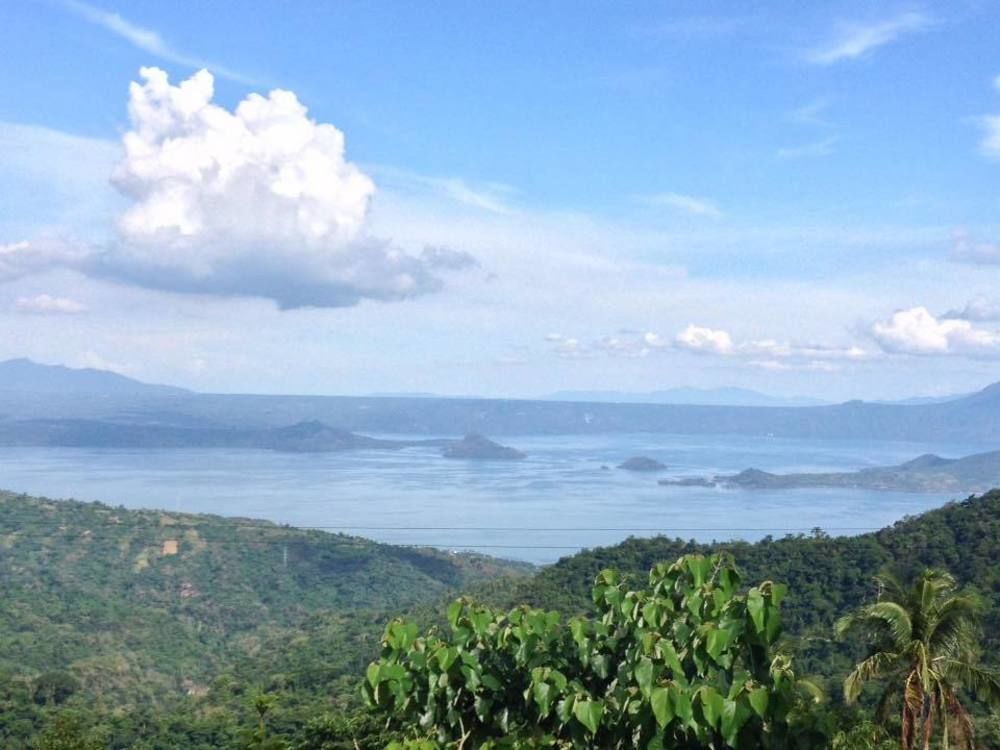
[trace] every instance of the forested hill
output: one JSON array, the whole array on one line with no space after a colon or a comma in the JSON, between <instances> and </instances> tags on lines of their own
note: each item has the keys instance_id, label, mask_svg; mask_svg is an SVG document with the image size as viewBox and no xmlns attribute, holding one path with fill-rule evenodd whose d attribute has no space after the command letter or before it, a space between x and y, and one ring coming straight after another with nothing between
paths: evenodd
<instances>
[{"instance_id":1,"label":"forested hill","mask_svg":"<svg viewBox=\"0 0 1000 750\"><path fill-rule=\"evenodd\" d=\"M1000 546L1000 489L898 522L877 532L851 537L830 537L817 530L813 535L768 539L756 543L726 542L709 545L669 538L631 539L619 545L584 551L541 570L535 577L509 585L490 587L483 596L503 606L526 602L541 607L575 613L591 610L590 586L598 572L610 566L644 579L653 564L689 553L708 553L724 549L732 552L747 581L772 580L788 584L790 594L781 607L787 631L800 636L815 636L810 653L801 655L810 668L829 675L842 674L849 662L843 652L828 643L835 619L876 596L874 575L887 565L904 577L930 566L953 573L961 583L975 586L988 600L985 628L987 654L1000 653L1000 567L997 563Z\"/></svg>"},{"instance_id":2,"label":"forested hill","mask_svg":"<svg viewBox=\"0 0 1000 750\"><path fill-rule=\"evenodd\" d=\"M116 508L100 504L47 500L0 492L0 583L3 593L0 626L0 684L22 683L43 704L49 700L38 693L38 677L53 672L89 705L165 707L186 695L206 691L209 682L243 662L263 680L269 675L262 666L286 671L305 652L318 681L317 694L327 694L341 676L350 682L372 654L384 621L410 606L439 601L450 592L464 590L485 579L526 574L530 567L481 557L384 545L353 537L293 529L259 521ZM3 739L5 730L0 728L0 746L17 747ZM0 724L10 728L10 717L0 716ZM321 639L322 649L310 640Z\"/></svg>"},{"instance_id":3,"label":"forested hill","mask_svg":"<svg viewBox=\"0 0 1000 750\"><path fill-rule=\"evenodd\" d=\"M301 737L318 721L349 744L302 744L295 747L351 747L356 732L378 735L379 727L351 712L357 685L387 620L414 607L433 619L448 595L461 590L501 605L528 603L569 613L590 610L590 587L598 570L612 566L643 579L652 565L691 552L732 551L747 581L773 580L790 584L783 608L787 632L794 637L798 669L825 677L831 695L859 653L859 644L840 646L829 639L833 620L876 595L872 576L889 563L905 572L928 566L942 567L983 592L991 604L985 628L987 655L1000 649L1000 570L995 561L1000 542L1000 491L993 491L859 537L831 538L821 534L750 543L699 544L672 539L632 539L616 546L581 552L529 577L530 568L487 558L394 547L351 537L299 530L253 520L121 509L99 504L47 500L0 492L0 578L5 602L0 611L0 747L25 750L62 715L83 716L83 732L106 738L92 747L193 748L250 747L239 738L255 724L253 695L263 690L277 701L269 719L272 731L286 738Z\"/></svg>"}]
</instances>

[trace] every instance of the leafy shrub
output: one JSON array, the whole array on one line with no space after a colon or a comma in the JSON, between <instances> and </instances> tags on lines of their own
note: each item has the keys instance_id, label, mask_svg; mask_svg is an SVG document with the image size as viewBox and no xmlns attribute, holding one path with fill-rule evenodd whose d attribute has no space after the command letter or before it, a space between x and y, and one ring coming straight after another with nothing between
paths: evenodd
<instances>
[{"instance_id":1,"label":"leafy shrub","mask_svg":"<svg viewBox=\"0 0 1000 750\"><path fill-rule=\"evenodd\" d=\"M558 613L520 607L503 614L461 598L449 607L450 641L433 630L421 637L415 624L397 619L386 628L381 659L369 665L362 691L369 706L390 716L411 737L410 748L595 748L808 747L822 741L798 721L806 703L790 659L775 648L782 631L779 607L785 588L769 581L739 594L740 576L729 554L711 556L691 555L653 567L646 590L629 590L617 572L608 569L599 574L592 592L598 618L574 618L564 625Z\"/></svg>"}]
</instances>

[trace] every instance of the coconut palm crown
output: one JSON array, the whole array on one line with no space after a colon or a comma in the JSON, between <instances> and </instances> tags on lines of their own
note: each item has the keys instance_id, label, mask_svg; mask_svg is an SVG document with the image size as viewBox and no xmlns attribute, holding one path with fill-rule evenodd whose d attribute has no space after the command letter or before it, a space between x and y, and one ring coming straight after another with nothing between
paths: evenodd
<instances>
[{"instance_id":1,"label":"coconut palm crown","mask_svg":"<svg viewBox=\"0 0 1000 750\"><path fill-rule=\"evenodd\" d=\"M883 720L898 700L901 712L901 742L903 750L912 748L920 734L924 748L929 748L936 729L941 731L941 746L947 750L952 742L961 747L973 748L973 721L959 699L960 691L966 691L993 707L1000 705L1000 674L979 664L979 619L982 608L981 600L973 592L960 589L952 575L940 571L926 570L908 588L890 574L879 575L880 599L838 620L834 629L839 639L851 633L864 634L871 646L871 654L858 664L844 681L844 696L849 703L857 700L865 684L877 680L887 680L878 711Z\"/></svg>"}]
</instances>

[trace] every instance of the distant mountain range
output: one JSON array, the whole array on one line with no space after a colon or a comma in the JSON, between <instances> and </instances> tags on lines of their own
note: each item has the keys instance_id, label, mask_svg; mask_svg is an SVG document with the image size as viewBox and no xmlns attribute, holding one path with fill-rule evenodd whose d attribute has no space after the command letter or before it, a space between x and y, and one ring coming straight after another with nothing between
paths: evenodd
<instances>
[{"instance_id":1,"label":"distant mountain range","mask_svg":"<svg viewBox=\"0 0 1000 750\"><path fill-rule=\"evenodd\" d=\"M542 400L600 403L636 403L733 406L815 406L831 403L820 399L802 396L775 396L748 389L733 387L723 387L707 389L688 387L677 387L668 389L643 392L630 392L609 390L593 391L559 391L546 396Z\"/></svg>"},{"instance_id":2,"label":"distant mountain range","mask_svg":"<svg viewBox=\"0 0 1000 750\"><path fill-rule=\"evenodd\" d=\"M28 359L20 358L0 362L0 389L33 393L65 393L119 395L123 394L174 395L190 393L183 389L170 386L148 384L113 372L89 368L77 369L63 366L39 364Z\"/></svg>"},{"instance_id":3,"label":"distant mountain range","mask_svg":"<svg viewBox=\"0 0 1000 750\"><path fill-rule=\"evenodd\" d=\"M477 433L495 436L622 433L726 434L768 437L957 442L1000 448L1000 382L969 395L928 403L877 403L857 401L813 406L727 405L553 401L478 398L370 397L200 394L164 386L149 386L113 373L36 365L22 359L0 364L0 422L9 434L13 422L36 420L85 420L143 426L152 425L214 429L277 429L303 422L320 421L337 430L358 433L436 437Z\"/></svg>"}]
</instances>

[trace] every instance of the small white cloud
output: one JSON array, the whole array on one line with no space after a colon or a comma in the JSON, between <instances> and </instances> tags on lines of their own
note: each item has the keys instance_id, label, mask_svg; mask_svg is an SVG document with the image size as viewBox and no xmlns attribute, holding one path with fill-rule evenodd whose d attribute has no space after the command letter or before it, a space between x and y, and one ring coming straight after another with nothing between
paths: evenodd
<instances>
[{"instance_id":1,"label":"small white cloud","mask_svg":"<svg viewBox=\"0 0 1000 750\"><path fill-rule=\"evenodd\" d=\"M831 136L820 140L794 146L782 147L777 149L776 153L779 158L787 160L809 158L815 158L827 156L833 153L834 147L839 139L837 136Z\"/></svg>"},{"instance_id":2,"label":"small white cloud","mask_svg":"<svg viewBox=\"0 0 1000 750\"><path fill-rule=\"evenodd\" d=\"M729 333L723 330L690 325L676 336L674 345L684 350L696 353L718 354L727 355L733 352L733 342Z\"/></svg>"},{"instance_id":3,"label":"small white cloud","mask_svg":"<svg viewBox=\"0 0 1000 750\"><path fill-rule=\"evenodd\" d=\"M774 372L806 371L817 372L835 372L841 369L840 365L827 361L819 360L800 362L792 362L776 360L752 360L747 364L761 369Z\"/></svg>"},{"instance_id":4,"label":"small white cloud","mask_svg":"<svg viewBox=\"0 0 1000 750\"><path fill-rule=\"evenodd\" d=\"M473 183L459 177L445 177L424 175L393 167L378 165L372 169L379 182L402 193L429 193L441 196L456 203L490 213L505 215L515 212L509 203L510 198L518 192L511 186L497 182Z\"/></svg>"},{"instance_id":5,"label":"small white cloud","mask_svg":"<svg viewBox=\"0 0 1000 750\"><path fill-rule=\"evenodd\" d=\"M738 342L726 331L701 327L691 325L675 338L675 346L680 349L702 353L746 358L753 366L762 366L772 369L827 369L822 363L867 359L871 354L858 346L835 346L812 343L797 343L772 339L755 339Z\"/></svg>"},{"instance_id":6,"label":"small white cloud","mask_svg":"<svg viewBox=\"0 0 1000 750\"><path fill-rule=\"evenodd\" d=\"M559 357L572 359L591 358L601 355L626 358L643 358L655 351L669 349L669 343L656 333L623 329L612 335L603 336L588 344L576 338L554 333L546 336L545 341L551 346L551 350Z\"/></svg>"},{"instance_id":7,"label":"small white cloud","mask_svg":"<svg viewBox=\"0 0 1000 750\"><path fill-rule=\"evenodd\" d=\"M831 123L823 116L830 106L831 100L827 97L821 97L805 104L793 110L789 113L789 117L792 121L801 125L814 126L829 126Z\"/></svg>"},{"instance_id":8,"label":"small white cloud","mask_svg":"<svg viewBox=\"0 0 1000 750\"><path fill-rule=\"evenodd\" d=\"M926 307L919 306L894 313L889 320L874 323L870 330L872 337L884 351L891 353L926 355L966 354L971 355L1000 355L1000 332L976 328L967 320L945 318L939 319L929 312Z\"/></svg>"},{"instance_id":9,"label":"small white cloud","mask_svg":"<svg viewBox=\"0 0 1000 750\"><path fill-rule=\"evenodd\" d=\"M17 312L28 314L47 315L73 315L87 312L87 307L81 303L65 297L56 297L46 294L41 294L33 297L22 297L17 299L14 307Z\"/></svg>"},{"instance_id":10,"label":"small white cloud","mask_svg":"<svg viewBox=\"0 0 1000 750\"><path fill-rule=\"evenodd\" d=\"M643 343L651 349L663 349L669 347L669 342L665 340L659 335L653 332L647 332L642 335Z\"/></svg>"},{"instance_id":11,"label":"small white cloud","mask_svg":"<svg viewBox=\"0 0 1000 750\"><path fill-rule=\"evenodd\" d=\"M723 214L717 205L710 200L672 192L666 192L637 197L637 199L644 204L656 207L665 207L693 215L716 219L722 218Z\"/></svg>"},{"instance_id":12,"label":"small white cloud","mask_svg":"<svg viewBox=\"0 0 1000 750\"><path fill-rule=\"evenodd\" d=\"M996 90L996 91L1000 92L1000 74L996 75L993 80L993 85Z\"/></svg>"},{"instance_id":13,"label":"small white cloud","mask_svg":"<svg viewBox=\"0 0 1000 750\"><path fill-rule=\"evenodd\" d=\"M564 337L555 344L554 350L557 356L566 359L578 359L591 357L593 354L589 348L577 339L572 337Z\"/></svg>"},{"instance_id":14,"label":"small white cloud","mask_svg":"<svg viewBox=\"0 0 1000 750\"><path fill-rule=\"evenodd\" d=\"M119 373L125 375L134 375L138 372L136 368L128 364L122 362L110 360L93 351L88 350L77 356L74 360L72 364L77 367L94 369Z\"/></svg>"},{"instance_id":15,"label":"small white cloud","mask_svg":"<svg viewBox=\"0 0 1000 750\"><path fill-rule=\"evenodd\" d=\"M33 241L21 241L0 246L0 282L11 281L28 275L43 272L57 266L68 267L78 267L87 261L90 256L90 251L59 239L49 238L41 238Z\"/></svg>"},{"instance_id":16,"label":"small white cloud","mask_svg":"<svg viewBox=\"0 0 1000 750\"><path fill-rule=\"evenodd\" d=\"M974 241L966 232L956 232L953 237L953 242L950 255L950 259L956 262L966 263L976 265L1000 265L1000 244Z\"/></svg>"},{"instance_id":17,"label":"small white cloud","mask_svg":"<svg viewBox=\"0 0 1000 750\"><path fill-rule=\"evenodd\" d=\"M113 12L106 11L78 0L64 0L66 7L88 21L102 27L128 42L138 49L161 59L194 69L207 68L217 75L227 79L246 84L254 83L253 79L225 67L182 52L169 45L158 32L134 23Z\"/></svg>"},{"instance_id":18,"label":"small white cloud","mask_svg":"<svg viewBox=\"0 0 1000 750\"><path fill-rule=\"evenodd\" d=\"M489 186L478 188L473 187L460 178L431 178L435 185L450 197L460 203L491 212L502 214L511 213L511 209L505 201L509 191L501 189L496 186Z\"/></svg>"},{"instance_id":19,"label":"small white cloud","mask_svg":"<svg viewBox=\"0 0 1000 750\"><path fill-rule=\"evenodd\" d=\"M819 65L830 65L841 61L859 58L906 35L926 30L933 25L932 19L923 13L916 11L906 11L886 20L870 23L844 23L839 25L831 39L807 52L805 58L808 62Z\"/></svg>"},{"instance_id":20,"label":"small white cloud","mask_svg":"<svg viewBox=\"0 0 1000 750\"><path fill-rule=\"evenodd\" d=\"M976 119L983 132L983 136L980 142L980 149L983 154L989 158L994 159L1000 159L1000 115L987 115Z\"/></svg>"}]
</instances>

